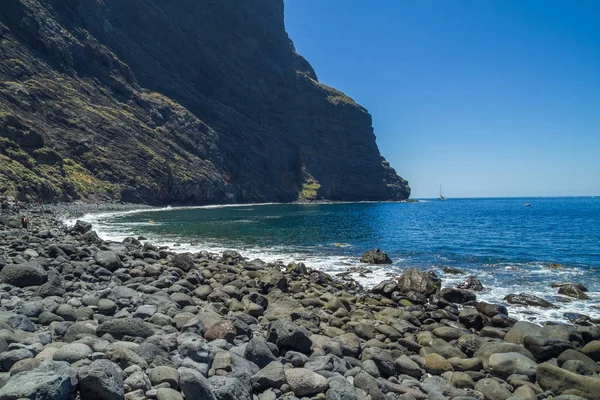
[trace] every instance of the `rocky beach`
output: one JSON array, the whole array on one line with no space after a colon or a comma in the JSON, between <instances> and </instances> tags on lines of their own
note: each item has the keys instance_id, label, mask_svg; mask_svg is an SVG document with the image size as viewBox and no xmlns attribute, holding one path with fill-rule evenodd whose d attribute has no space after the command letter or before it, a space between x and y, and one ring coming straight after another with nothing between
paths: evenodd
<instances>
[{"instance_id":1,"label":"rocky beach","mask_svg":"<svg viewBox=\"0 0 600 400\"><path fill-rule=\"evenodd\" d=\"M396 279L385 281L368 291L346 276L333 277L301 263L281 264L246 259L236 251L183 253L157 247L138 236L119 242L104 241L95 233L91 224L80 221L68 228L59 220L67 214L79 214L97 206L72 206L18 210L6 205L0 214L0 399L159 399L261 400L317 398L330 400L437 399L600 399L600 329L593 318L582 318L579 325L540 325L511 318L510 307L477 301L478 279L465 276L464 286L442 289L441 281L434 273L408 268ZM564 294L580 298L586 294L583 284L564 284ZM529 302L533 308L547 306L526 293L516 293L511 301ZM387 262L386 255L376 252L363 256L366 262ZM20 216L24 213L30 218L28 230L22 229Z\"/></svg>"}]
</instances>

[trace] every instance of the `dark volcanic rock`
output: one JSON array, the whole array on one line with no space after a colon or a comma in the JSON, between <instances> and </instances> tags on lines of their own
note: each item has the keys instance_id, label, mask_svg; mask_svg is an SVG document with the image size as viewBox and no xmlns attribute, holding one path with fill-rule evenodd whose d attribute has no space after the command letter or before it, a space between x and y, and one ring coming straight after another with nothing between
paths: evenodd
<instances>
[{"instance_id":1,"label":"dark volcanic rock","mask_svg":"<svg viewBox=\"0 0 600 400\"><path fill-rule=\"evenodd\" d=\"M89 365L79 369L77 375L82 400L90 400L94 399L105 400L115 400L122 399L124 395L124 390L123 386L124 378L124 374L120 367L111 361L105 360L96 360Z\"/></svg>"},{"instance_id":2,"label":"dark volcanic rock","mask_svg":"<svg viewBox=\"0 0 600 400\"><path fill-rule=\"evenodd\" d=\"M466 280L458 285L457 288L462 289L476 291L480 291L484 290L484 288L481 282L474 276L469 276Z\"/></svg>"},{"instance_id":3,"label":"dark volcanic rock","mask_svg":"<svg viewBox=\"0 0 600 400\"><path fill-rule=\"evenodd\" d=\"M47 280L48 276L47 273L41 265L35 261L32 261L20 264L10 264L5 266L0 272L0 282L20 287L36 286L44 284Z\"/></svg>"},{"instance_id":4,"label":"dark volcanic rock","mask_svg":"<svg viewBox=\"0 0 600 400\"><path fill-rule=\"evenodd\" d=\"M531 306L535 306L545 308L558 308L548 301L533 295L525 293L521 293L519 294L511 294L507 295L504 299L510 304L517 304Z\"/></svg>"},{"instance_id":5,"label":"dark volcanic rock","mask_svg":"<svg viewBox=\"0 0 600 400\"><path fill-rule=\"evenodd\" d=\"M375 264L391 264L392 262L387 253L383 252L379 249L375 249L373 250L369 250L364 252L360 260L360 261L364 263Z\"/></svg>"},{"instance_id":6,"label":"dark volcanic rock","mask_svg":"<svg viewBox=\"0 0 600 400\"><path fill-rule=\"evenodd\" d=\"M408 268L398 279L398 290L402 292L414 292L418 294L429 295L436 293L440 290L441 280L432 272L422 272L414 268Z\"/></svg>"},{"instance_id":7,"label":"dark volcanic rock","mask_svg":"<svg viewBox=\"0 0 600 400\"><path fill-rule=\"evenodd\" d=\"M274 343L280 348L292 350L296 350L302 353L309 353L312 343L307 331L290 320L286 318L283 318L269 324L267 341Z\"/></svg>"},{"instance_id":8,"label":"dark volcanic rock","mask_svg":"<svg viewBox=\"0 0 600 400\"><path fill-rule=\"evenodd\" d=\"M99 337L105 334L109 334L117 339L121 339L126 336L146 338L154 334L154 330L150 324L139 319L131 318L115 319L109 320L99 325L96 331L96 333Z\"/></svg>"},{"instance_id":9,"label":"dark volcanic rock","mask_svg":"<svg viewBox=\"0 0 600 400\"><path fill-rule=\"evenodd\" d=\"M579 286L567 284L563 285L559 288L558 293L561 294L578 299L583 300L585 300L590 299L588 295L584 293L585 292L578 287Z\"/></svg>"},{"instance_id":10,"label":"dark volcanic rock","mask_svg":"<svg viewBox=\"0 0 600 400\"><path fill-rule=\"evenodd\" d=\"M149 2L145 0L58 2L46 0L4 2L0 19L0 82L11 82L0 87L0 137L6 139L0 165L0 192L31 200L75 200L81 197L119 198L128 202L169 203L222 203L260 201L291 201L299 199L365 200L400 200L408 197L411 189L379 153L369 113L346 95L319 82L310 64L296 52L284 28L283 1L207 1Z\"/></svg>"},{"instance_id":11,"label":"dark volcanic rock","mask_svg":"<svg viewBox=\"0 0 600 400\"><path fill-rule=\"evenodd\" d=\"M476 295L471 292L467 290L451 288L445 288L440 291L440 296L449 302L461 304L471 301L476 301Z\"/></svg>"}]
</instances>

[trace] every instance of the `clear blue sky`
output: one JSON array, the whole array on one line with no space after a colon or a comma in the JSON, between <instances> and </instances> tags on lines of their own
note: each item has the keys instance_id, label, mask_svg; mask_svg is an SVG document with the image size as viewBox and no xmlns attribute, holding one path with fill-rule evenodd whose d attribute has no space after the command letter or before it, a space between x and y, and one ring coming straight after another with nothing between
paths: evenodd
<instances>
[{"instance_id":1,"label":"clear blue sky","mask_svg":"<svg viewBox=\"0 0 600 400\"><path fill-rule=\"evenodd\" d=\"M341 90L371 112L379 149L399 174L411 182L413 198L436 197L441 183L446 197L600 195L600 1L424 0L285 0L286 28L297 49L313 66L321 82Z\"/></svg>"}]
</instances>

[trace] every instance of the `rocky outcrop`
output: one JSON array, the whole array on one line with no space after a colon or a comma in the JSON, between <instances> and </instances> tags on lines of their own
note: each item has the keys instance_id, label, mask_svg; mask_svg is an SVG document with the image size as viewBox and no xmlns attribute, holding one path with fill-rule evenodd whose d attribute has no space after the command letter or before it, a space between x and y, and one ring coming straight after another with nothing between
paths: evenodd
<instances>
[{"instance_id":1,"label":"rocky outcrop","mask_svg":"<svg viewBox=\"0 0 600 400\"><path fill-rule=\"evenodd\" d=\"M102 2L96 1L5 0L0 11L0 139L0 195L16 196L21 200L68 201L80 198L118 199L129 202L166 203L188 203L313 200L401 200L409 197L410 187L379 154L369 112L342 93L319 82L310 64L298 54L284 29L283 0L187 0L175 1L137 0Z\"/></svg>"}]
</instances>

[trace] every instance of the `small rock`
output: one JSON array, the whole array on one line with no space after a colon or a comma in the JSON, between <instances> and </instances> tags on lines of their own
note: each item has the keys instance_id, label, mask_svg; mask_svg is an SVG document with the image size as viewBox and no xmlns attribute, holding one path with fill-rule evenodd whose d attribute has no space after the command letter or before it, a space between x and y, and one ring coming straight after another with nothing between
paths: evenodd
<instances>
[{"instance_id":1,"label":"small rock","mask_svg":"<svg viewBox=\"0 0 600 400\"><path fill-rule=\"evenodd\" d=\"M374 264L391 264L392 261L387 254L379 249L375 249L373 250L369 250L364 252L359 262L365 263Z\"/></svg>"},{"instance_id":2,"label":"small rock","mask_svg":"<svg viewBox=\"0 0 600 400\"><path fill-rule=\"evenodd\" d=\"M305 368L294 368L285 370L285 374L286 380L295 395L301 397L318 394L324 392L328 389L328 383L326 378Z\"/></svg>"}]
</instances>

